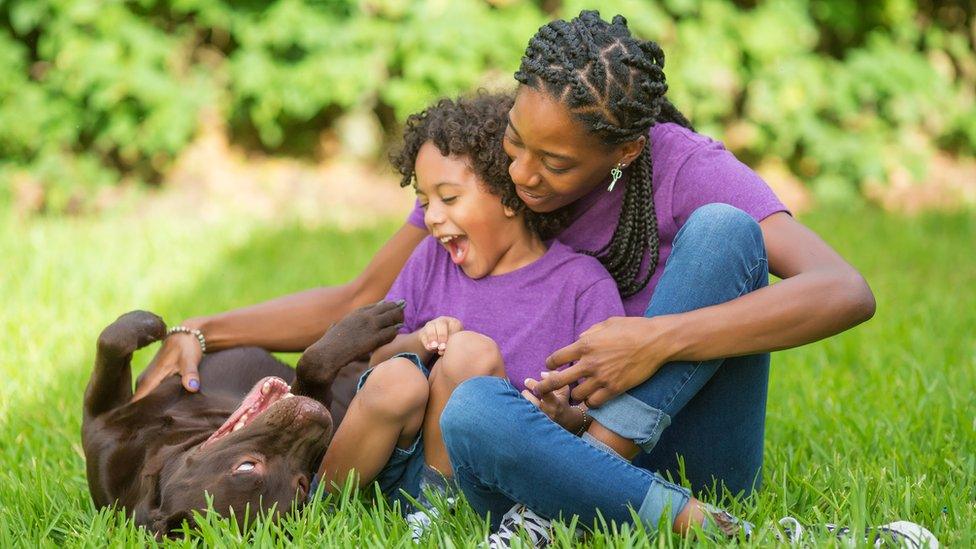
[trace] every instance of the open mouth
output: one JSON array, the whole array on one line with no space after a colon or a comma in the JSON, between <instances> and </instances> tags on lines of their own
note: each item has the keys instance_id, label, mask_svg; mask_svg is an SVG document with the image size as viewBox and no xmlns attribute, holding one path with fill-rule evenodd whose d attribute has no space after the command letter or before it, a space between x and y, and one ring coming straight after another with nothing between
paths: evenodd
<instances>
[{"instance_id":1,"label":"open mouth","mask_svg":"<svg viewBox=\"0 0 976 549\"><path fill-rule=\"evenodd\" d=\"M451 258L454 263L460 265L466 256L468 251L468 240L466 236L460 235L446 235L438 238L441 243L447 248L450 253Z\"/></svg>"},{"instance_id":2,"label":"open mouth","mask_svg":"<svg viewBox=\"0 0 976 549\"><path fill-rule=\"evenodd\" d=\"M203 444L204 447L233 432L243 429L273 405L280 400L294 397L290 390L290 386L279 377L269 376L258 381L243 399L241 404L227 419Z\"/></svg>"}]
</instances>

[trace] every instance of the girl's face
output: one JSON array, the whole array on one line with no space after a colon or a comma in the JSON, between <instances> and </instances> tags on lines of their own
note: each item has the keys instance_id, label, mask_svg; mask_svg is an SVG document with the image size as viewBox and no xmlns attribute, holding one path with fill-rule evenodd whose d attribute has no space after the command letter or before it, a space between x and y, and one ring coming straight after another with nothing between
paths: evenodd
<instances>
[{"instance_id":1,"label":"girl's face","mask_svg":"<svg viewBox=\"0 0 976 549\"><path fill-rule=\"evenodd\" d=\"M419 150L415 166L417 196L425 211L425 223L428 230L449 252L452 259L470 278L477 279L490 275L504 274L522 266L526 251L534 238L525 226L523 217L502 205L500 198L484 189L479 179L466 163L464 158L443 156L434 144L428 141Z\"/></svg>"},{"instance_id":2,"label":"girl's face","mask_svg":"<svg viewBox=\"0 0 976 549\"><path fill-rule=\"evenodd\" d=\"M514 104L509 113L509 120L504 139L504 149L512 161L509 171L518 195L532 211L550 212L575 201L588 193L607 178L611 169L619 162L629 163L639 153L644 141L631 157L625 146L609 147L587 131L571 114L566 107L548 94L523 85L518 90Z\"/></svg>"}]
</instances>

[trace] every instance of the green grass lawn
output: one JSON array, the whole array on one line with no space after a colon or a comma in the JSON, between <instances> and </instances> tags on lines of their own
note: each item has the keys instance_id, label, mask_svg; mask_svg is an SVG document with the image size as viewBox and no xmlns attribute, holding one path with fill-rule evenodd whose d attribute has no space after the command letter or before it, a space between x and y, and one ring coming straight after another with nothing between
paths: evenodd
<instances>
[{"instance_id":1,"label":"green grass lawn","mask_svg":"<svg viewBox=\"0 0 976 549\"><path fill-rule=\"evenodd\" d=\"M806 523L837 522L860 526L901 518L923 523L947 545L976 546L976 215L888 217L869 209L842 213L816 213L803 218L863 272L877 294L877 315L872 321L831 340L775 354L768 408L764 487L757 497L732 505L734 512L762 526L790 514ZM90 371L97 333L121 313L138 307L153 310L172 323L186 316L231 308L318 284L340 283L356 273L396 225L393 221L351 233L325 228L254 226L224 222L195 227L183 220L136 222L126 218L21 222L0 216L0 334L0 546L118 546L151 544L153 539L116 513L95 510L88 496L80 438L81 398ZM262 522L245 534L220 519L206 520L189 538L168 542L182 545L299 544L335 546L411 546L405 523L381 505L347 494L332 513L317 505L276 525ZM483 538L485 526L468 508L439 526L428 540L430 546L471 545ZM591 536L593 546L682 545L690 542L668 535L653 536L625 527ZM154 346L135 357L140 369L154 353Z\"/></svg>"}]
</instances>

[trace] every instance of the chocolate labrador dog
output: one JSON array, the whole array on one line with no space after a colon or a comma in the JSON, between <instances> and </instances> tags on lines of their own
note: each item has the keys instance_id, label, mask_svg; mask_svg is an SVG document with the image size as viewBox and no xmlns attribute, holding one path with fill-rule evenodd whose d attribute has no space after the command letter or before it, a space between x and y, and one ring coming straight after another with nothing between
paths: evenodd
<instances>
[{"instance_id":1,"label":"chocolate labrador dog","mask_svg":"<svg viewBox=\"0 0 976 549\"><path fill-rule=\"evenodd\" d=\"M393 339L403 314L399 304L381 302L352 312L303 353L295 370L259 348L237 348L205 355L199 367L202 388L197 394L185 391L176 375L169 378L140 400L132 401L131 357L134 351L162 338L167 328L160 317L146 311L127 312L104 330L98 340L95 367L85 394L82 436L90 492L97 507L119 504L137 523L165 536L192 517L192 511L206 509L208 493L215 510L227 517L232 509L236 518L273 508L280 514L305 501L311 479L331 439L333 423L329 410L332 384L340 370Z\"/></svg>"}]
</instances>

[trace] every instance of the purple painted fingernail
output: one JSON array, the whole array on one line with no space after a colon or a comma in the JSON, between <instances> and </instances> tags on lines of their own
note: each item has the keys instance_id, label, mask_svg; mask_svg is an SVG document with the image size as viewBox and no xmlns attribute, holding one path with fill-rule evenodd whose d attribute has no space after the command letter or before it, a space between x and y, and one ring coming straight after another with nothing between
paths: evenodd
<instances>
[{"instance_id":1,"label":"purple painted fingernail","mask_svg":"<svg viewBox=\"0 0 976 549\"><path fill-rule=\"evenodd\" d=\"M197 390L199 387L199 381L196 379L190 379L188 383L189 388L193 390Z\"/></svg>"}]
</instances>

